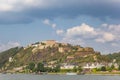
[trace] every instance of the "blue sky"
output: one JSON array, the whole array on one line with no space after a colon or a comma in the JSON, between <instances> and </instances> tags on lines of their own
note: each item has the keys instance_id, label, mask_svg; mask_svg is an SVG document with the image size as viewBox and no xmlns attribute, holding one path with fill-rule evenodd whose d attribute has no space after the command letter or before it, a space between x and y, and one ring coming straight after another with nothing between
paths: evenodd
<instances>
[{"instance_id":1,"label":"blue sky","mask_svg":"<svg viewBox=\"0 0 120 80\"><path fill-rule=\"evenodd\" d=\"M0 51L3 51L12 47L19 46L25 46L31 43L37 42L40 41L52 39L56 40L60 42L65 42L73 44L80 45L84 47L88 46L93 47L96 51L100 51L103 54L115 52L119 52L120 50L120 46L119 48L120 42L120 15L119 17L120 11L120 1L118 0L99 0L101 1L95 0L1 0L0 3Z\"/></svg>"}]
</instances>

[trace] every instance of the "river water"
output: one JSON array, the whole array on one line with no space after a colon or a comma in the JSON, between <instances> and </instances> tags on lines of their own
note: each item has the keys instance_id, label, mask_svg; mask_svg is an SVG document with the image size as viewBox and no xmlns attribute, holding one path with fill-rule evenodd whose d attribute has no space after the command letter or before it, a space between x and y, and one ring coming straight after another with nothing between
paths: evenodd
<instances>
[{"instance_id":1,"label":"river water","mask_svg":"<svg viewBox=\"0 0 120 80\"><path fill-rule=\"evenodd\" d=\"M0 80L120 80L120 76L118 75L108 75L110 76L106 75L38 75L24 74L0 74Z\"/></svg>"}]
</instances>

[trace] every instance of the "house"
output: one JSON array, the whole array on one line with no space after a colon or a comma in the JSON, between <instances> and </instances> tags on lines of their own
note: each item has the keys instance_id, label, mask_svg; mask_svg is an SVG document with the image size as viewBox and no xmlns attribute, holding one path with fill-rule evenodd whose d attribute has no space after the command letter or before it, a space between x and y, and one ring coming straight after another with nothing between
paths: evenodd
<instances>
[{"instance_id":1,"label":"house","mask_svg":"<svg viewBox=\"0 0 120 80\"><path fill-rule=\"evenodd\" d=\"M116 63L108 63L108 65L110 68L113 64L115 68L118 68L120 66Z\"/></svg>"},{"instance_id":2,"label":"house","mask_svg":"<svg viewBox=\"0 0 120 80\"><path fill-rule=\"evenodd\" d=\"M54 64L44 64L44 68L45 67L53 68L57 66Z\"/></svg>"},{"instance_id":3,"label":"house","mask_svg":"<svg viewBox=\"0 0 120 80\"><path fill-rule=\"evenodd\" d=\"M90 69L97 68L101 68L102 66L106 66L101 63L88 63L84 66L82 67L85 69Z\"/></svg>"},{"instance_id":4,"label":"house","mask_svg":"<svg viewBox=\"0 0 120 80\"><path fill-rule=\"evenodd\" d=\"M60 68L61 69L73 69L73 68L78 66L71 64L63 63Z\"/></svg>"},{"instance_id":5,"label":"house","mask_svg":"<svg viewBox=\"0 0 120 80\"><path fill-rule=\"evenodd\" d=\"M15 71L19 71L24 70L22 69L26 67L26 65L24 66L17 67L13 69Z\"/></svg>"},{"instance_id":6,"label":"house","mask_svg":"<svg viewBox=\"0 0 120 80\"><path fill-rule=\"evenodd\" d=\"M113 64L115 68L118 68L119 66L117 62L116 63L116 59L112 59L114 60L110 63L108 63L108 65L110 68Z\"/></svg>"},{"instance_id":7,"label":"house","mask_svg":"<svg viewBox=\"0 0 120 80\"><path fill-rule=\"evenodd\" d=\"M64 52L64 48L63 47L59 47L58 50L61 54L62 53Z\"/></svg>"},{"instance_id":8,"label":"house","mask_svg":"<svg viewBox=\"0 0 120 80\"><path fill-rule=\"evenodd\" d=\"M11 57L9 57L9 62L13 62L13 58Z\"/></svg>"}]
</instances>

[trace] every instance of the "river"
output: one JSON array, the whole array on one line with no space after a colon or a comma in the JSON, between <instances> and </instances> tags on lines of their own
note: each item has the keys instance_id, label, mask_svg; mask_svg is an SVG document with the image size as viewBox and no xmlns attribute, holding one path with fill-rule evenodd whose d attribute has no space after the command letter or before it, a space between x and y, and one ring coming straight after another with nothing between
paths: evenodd
<instances>
[{"instance_id":1,"label":"river","mask_svg":"<svg viewBox=\"0 0 120 80\"><path fill-rule=\"evenodd\" d=\"M25 74L0 74L0 80L120 80L120 76L118 75L39 75Z\"/></svg>"}]
</instances>

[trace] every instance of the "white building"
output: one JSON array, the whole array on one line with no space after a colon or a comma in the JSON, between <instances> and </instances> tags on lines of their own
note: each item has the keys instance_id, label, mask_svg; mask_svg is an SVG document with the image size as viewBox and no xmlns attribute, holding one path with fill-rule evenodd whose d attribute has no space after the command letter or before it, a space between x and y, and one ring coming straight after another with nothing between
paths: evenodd
<instances>
[{"instance_id":1,"label":"white building","mask_svg":"<svg viewBox=\"0 0 120 80\"><path fill-rule=\"evenodd\" d=\"M9 62L13 62L13 58L11 57L9 57Z\"/></svg>"},{"instance_id":2,"label":"white building","mask_svg":"<svg viewBox=\"0 0 120 80\"><path fill-rule=\"evenodd\" d=\"M88 63L84 66L82 67L85 69L91 69L96 68L100 68L105 65L101 64L102 63Z\"/></svg>"},{"instance_id":3,"label":"white building","mask_svg":"<svg viewBox=\"0 0 120 80\"><path fill-rule=\"evenodd\" d=\"M59 68L62 69L73 69L74 67L78 67L77 66L70 64L64 64Z\"/></svg>"},{"instance_id":4,"label":"white building","mask_svg":"<svg viewBox=\"0 0 120 80\"><path fill-rule=\"evenodd\" d=\"M116 63L109 63L108 65L110 68L113 64L115 68L118 68L120 66Z\"/></svg>"},{"instance_id":5,"label":"white building","mask_svg":"<svg viewBox=\"0 0 120 80\"><path fill-rule=\"evenodd\" d=\"M25 66L17 67L12 70L16 71L23 70L23 68L27 67L26 66L25 64Z\"/></svg>"}]
</instances>

